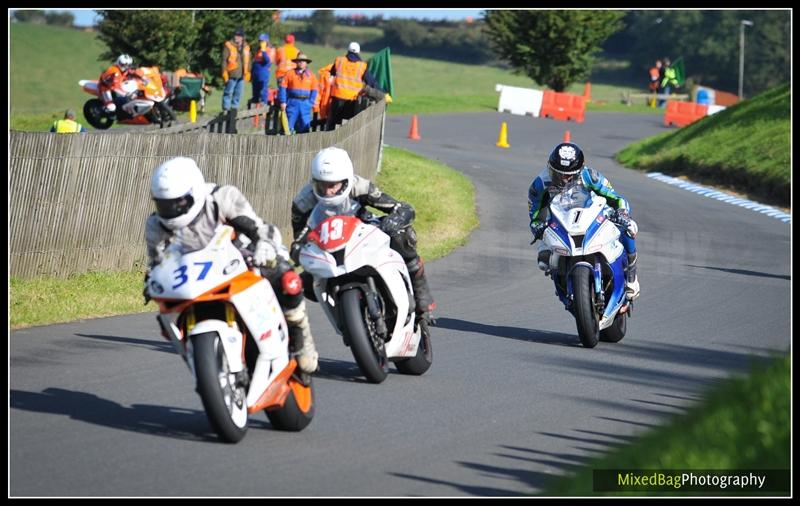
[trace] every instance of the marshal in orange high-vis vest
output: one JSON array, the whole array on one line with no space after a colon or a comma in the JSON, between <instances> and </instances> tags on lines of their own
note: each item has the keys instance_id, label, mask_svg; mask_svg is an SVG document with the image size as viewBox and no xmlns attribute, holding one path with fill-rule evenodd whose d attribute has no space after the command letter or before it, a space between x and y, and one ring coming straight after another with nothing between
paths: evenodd
<instances>
[{"instance_id":1,"label":"marshal in orange high-vis vest","mask_svg":"<svg viewBox=\"0 0 800 506\"><path fill-rule=\"evenodd\" d=\"M331 97L347 100L355 100L364 86L363 79L364 74L367 70L367 63L363 61L357 61L351 62L344 55L336 58L333 65L336 69L336 74L333 81L331 93Z\"/></svg>"}]
</instances>

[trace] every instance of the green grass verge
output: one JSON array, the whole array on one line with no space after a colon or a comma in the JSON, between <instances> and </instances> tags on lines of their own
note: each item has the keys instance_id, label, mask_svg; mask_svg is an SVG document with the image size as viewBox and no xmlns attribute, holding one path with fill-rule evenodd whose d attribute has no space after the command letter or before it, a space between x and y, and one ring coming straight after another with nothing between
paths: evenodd
<instances>
[{"instance_id":1,"label":"green grass verge","mask_svg":"<svg viewBox=\"0 0 800 506\"><path fill-rule=\"evenodd\" d=\"M749 376L729 378L716 385L705 397L703 402L689 408L685 413L675 416L664 426L648 431L631 443L591 460L569 475L554 479L540 495L555 496L627 495L702 495L707 493L682 491L658 492L647 491L602 493L593 491L593 469L675 470L695 470L710 469L733 470L766 469L790 469L790 384L791 358L789 354L766 361L760 360L752 363ZM707 495L754 495L735 489L717 490ZM758 495L780 495L776 493L762 493Z\"/></svg>"},{"instance_id":2,"label":"green grass verge","mask_svg":"<svg viewBox=\"0 0 800 506\"><path fill-rule=\"evenodd\" d=\"M381 171L376 179L376 183L381 190L397 199L410 203L415 209L416 215L414 227L418 235L418 250L423 259L430 260L444 256L457 247L465 243L469 233L479 225L475 205L475 190L473 184L467 177L443 164L402 149L385 146Z\"/></svg>"},{"instance_id":3,"label":"green grass verge","mask_svg":"<svg viewBox=\"0 0 800 506\"><path fill-rule=\"evenodd\" d=\"M428 261L443 256L464 243L470 232L478 223L475 207L475 194L473 185L466 177L442 164L401 149L386 147L384 151L382 169L375 183L384 191L397 198L411 203L416 209L415 227L419 237L419 253ZM142 290L143 270L118 273L88 273L63 279L45 278L26 280L12 278L10 285L10 317L12 329L91 318L148 311L155 309L153 303L143 307Z\"/></svg>"},{"instance_id":4,"label":"green grass verge","mask_svg":"<svg viewBox=\"0 0 800 506\"><path fill-rule=\"evenodd\" d=\"M787 83L677 130L659 135L631 145L615 155L621 164L648 171L659 171L675 175L684 175L696 181L714 184L748 195L755 199L786 207L790 205L791 168L790 147L790 130L791 92Z\"/></svg>"},{"instance_id":5,"label":"green grass verge","mask_svg":"<svg viewBox=\"0 0 800 506\"><path fill-rule=\"evenodd\" d=\"M11 325L12 329L83 319L147 311L152 311L154 306L144 307L141 293L144 271L112 273L96 272L72 276L66 279L46 278L38 278L26 280L11 277L9 304Z\"/></svg>"}]
</instances>

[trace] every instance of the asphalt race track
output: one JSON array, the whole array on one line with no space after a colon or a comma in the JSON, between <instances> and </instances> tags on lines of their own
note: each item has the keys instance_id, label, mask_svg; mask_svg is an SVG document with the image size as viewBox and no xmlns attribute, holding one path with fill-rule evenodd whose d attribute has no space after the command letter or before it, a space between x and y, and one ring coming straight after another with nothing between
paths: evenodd
<instances>
[{"instance_id":1,"label":"asphalt race track","mask_svg":"<svg viewBox=\"0 0 800 506\"><path fill-rule=\"evenodd\" d=\"M772 217L673 187L614 163L613 154L635 140L663 132L661 116L589 113L583 125L490 112L419 117L420 142L406 139L410 117L387 117L385 142L435 158L466 174L475 183L480 224L466 245L445 258L427 264L432 291L438 303L439 326L433 329L434 363L423 377L402 376L393 368L383 385L366 384L349 352L316 305L311 304L311 324L321 356L321 371L316 377L316 417L300 434L274 431L262 412L256 415L244 440L236 446L220 443L211 431L188 369L159 334L153 312L26 329L10 333L9 412L10 496L514 496L536 493L551 478L681 412L719 379L746 370L752 358L788 350L790 335L790 225ZM587 154L587 163L603 172L631 203L638 225L639 275L642 291L622 342L585 349L579 345L575 324L556 297L551 281L538 271L527 225L527 188L566 129ZM508 121L510 149L495 148L501 121Z\"/></svg>"}]
</instances>

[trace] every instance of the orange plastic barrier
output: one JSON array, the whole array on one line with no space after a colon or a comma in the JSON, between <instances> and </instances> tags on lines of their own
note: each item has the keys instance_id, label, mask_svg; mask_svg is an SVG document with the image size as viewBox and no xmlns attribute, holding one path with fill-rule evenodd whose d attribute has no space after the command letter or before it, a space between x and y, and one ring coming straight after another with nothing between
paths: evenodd
<instances>
[{"instance_id":1,"label":"orange plastic barrier","mask_svg":"<svg viewBox=\"0 0 800 506\"><path fill-rule=\"evenodd\" d=\"M739 100L738 96L735 94L717 90L715 90L715 105L719 105L728 107L736 104Z\"/></svg>"},{"instance_id":2,"label":"orange plastic barrier","mask_svg":"<svg viewBox=\"0 0 800 506\"><path fill-rule=\"evenodd\" d=\"M565 121L572 120L580 123L584 123L585 105L586 101L584 96L574 95L566 93L560 93L547 90L543 93L542 109L541 107L540 116Z\"/></svg>"},{"instance_id":3,"label":"orange plastic barrier","mask_svg":"<svg viewBox=\"0 0 800 506\"><path fill-rule=\"evenodd\" d=\"M707 115L708 109L708 105L694 103L694 102L673 101L668 101L664 118L664 125L667 126L673 125L679 127L687 125Z\"/></svg>"}]
</instances>

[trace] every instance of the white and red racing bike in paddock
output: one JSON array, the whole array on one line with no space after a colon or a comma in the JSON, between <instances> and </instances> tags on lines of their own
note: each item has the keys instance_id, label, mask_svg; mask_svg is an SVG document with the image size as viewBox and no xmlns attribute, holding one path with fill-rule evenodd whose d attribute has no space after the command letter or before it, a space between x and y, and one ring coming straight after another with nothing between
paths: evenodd
<instances>
[{"instance_id":1,"label":"white and red racing bike in paddock","mask_svg":"<svg viewBox=\"0 0 800 506\"><path fill-rule=\"evenodd\" d=\"M299 254L300 264L314 277L313 292L338 334L343 336L345 344L349 346L360 369L370 382L379 383L387 378L389 360L402 374L422 375L432 364L432 351L427 320L417 318L411 280L405 263L401 255L390 248L390 237L378 227L379 219L362 209L357 202L348 201L334 209L318 202L308 221L308 232Z\"/></svg>"},{"instance_id":2,"label":"white and red racing bike in paddock","mask_svg":"<svg viewBox=\"0 0 800 506\"><path fill-rule=\"evenodd\" d=\"M248 427L248 415L263 410L274 427L282 430L300 431L310 423L315 410L310 376L301 374L288 349L288 328L278 301L269 281L261 276L258 270L250 266L245 255L232 241L235 231L229 226L219 226L210 242L201 250L185 252L175 242L165 249L162 261L151 269L147 282L149 296L160 304L160 313L157 317L163 336L171 341L196 379L197 388L210 423L217 434L226 442L236 442L242 439Z\"/></svg>"}]
</instances>

